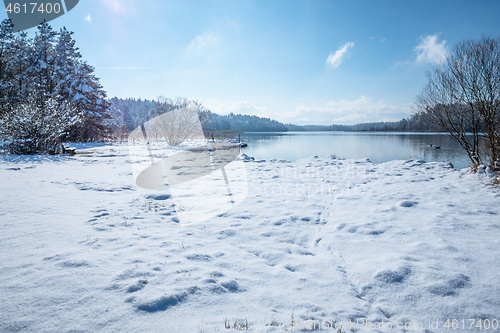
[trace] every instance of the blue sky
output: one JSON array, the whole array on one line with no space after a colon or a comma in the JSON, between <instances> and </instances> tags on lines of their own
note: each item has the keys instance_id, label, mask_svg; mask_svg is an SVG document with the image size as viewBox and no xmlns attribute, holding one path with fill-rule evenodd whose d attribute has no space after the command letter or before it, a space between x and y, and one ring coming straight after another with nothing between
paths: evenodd
<instances>
[{"instance_id":1,"label":"blue sky","mask_svg":"<svg viewBox=\"0 0 500 333\"><path fill-rule=\"evenodd\" d=\"M81 0L76 8L50 23L56 29L65 26L72 31L85 60L96 68L96 72L109 96L155 99L161 96L171 98L184 97L197 99L214 112L225 114L230 112L252 114L298 124L352 124L364 122L398 120L411 114L411 105L426 81L426 72L436 65L458 41L483 36L500 37L500 1L492 0L460 1L421 0L417 1L331 1L309 0L305 1L181 0Z\"/></svg>"}]
</instances>

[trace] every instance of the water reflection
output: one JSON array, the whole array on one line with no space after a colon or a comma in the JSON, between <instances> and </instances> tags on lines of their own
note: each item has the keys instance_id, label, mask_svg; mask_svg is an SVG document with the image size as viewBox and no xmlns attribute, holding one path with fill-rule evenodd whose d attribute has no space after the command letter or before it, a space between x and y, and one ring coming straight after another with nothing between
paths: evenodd
<instances>
[{"instance_id":1,"label":"water reflection","mask_svg":"<svg viewBox=\"0 0 500 333\"><path fill-rule=\"evenodd\" d=\"M283 159L291 161L312 156L329 156L334 155L338 157L358 159L367 158L376 164L394 160L421 159L429 162L436 161L450 162L457 168L463 168L469 166L469 159L459 144L445 134L386 132L289 132L285 133L242 133L242 139L250 145L241 152L259 159Z\"/></svg>"}]
</instances>

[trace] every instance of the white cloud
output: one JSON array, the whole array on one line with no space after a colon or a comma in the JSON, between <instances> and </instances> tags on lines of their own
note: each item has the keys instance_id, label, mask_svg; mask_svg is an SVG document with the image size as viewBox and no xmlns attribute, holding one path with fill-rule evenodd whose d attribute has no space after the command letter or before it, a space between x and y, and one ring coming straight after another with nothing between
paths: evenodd
<instances>
[{"instance_id":1,"label":"white cloud","mask_svg":"<svg viewBox=\"0 0 500 333\"><path fill-rule=\"evenodd\" d=\"M430 35L425 37L421 36L420 39L420 44L415 47L415 51L418 52L416 62L419 63L426 63L439 64L447 58L448 52L446 45L446 39L438 43L438 35Z\"/></svg>"},{"instance_id":2,"label":"white cloud","mask_svg":"<svg viewBox=\"0 0 500 333\"><path fill-rule=\"evenodd\" d=\"M100 67L97 69L106 70L135 70L152 69L149 67L130 67L132 66L124 67L118 67L114 66L116 67Z\"/></svg>"},{"instance_id":3,"label":"white cloud","mask_svg":"<svg viewBox=\"0 0 500 333\"><path fill-rule=\"evenodd\" d=\"M91 23L92 21L91 15L89 13L84 19L84 21Z\"/></svg>"},{"instance_id":4,"label":"white cloud","mask_svg":"<svg viewBox=\"0 0 500 333\"><path fill-rule=\"evenodd\" d=\"M355 100L350 100L330 101L323 104L312 106L298 106L293 116L297 120L290 119L291 122L304 123L310 123L312 122L301 122L302 119L314 119L312 123L319 124L352 124L365 122L388 121L396 121L408 116L411 112L409 105L391 105L383 101L374 101L370 98L365 96L361 96Z\"/></svg>"},{"instance_id":5,"label":"white cloud","mask_svg":"<svg viewBox=\"0 0 500 333\"><path fill-rule=\"evenodd\" d=\"M307 111L314 110L320 112L324 112L334 114L339 114L356 111L363 110L369 110L371 111L380 109L388 106L381 101L377 102L373 102L371 98L362 95L356 100L350 101L346 100L334 101L330 101L321 106L307 107L298 107L297 109L300 111Z\"/></svg>"},{"instance_id":6,"label":"white cloud","mask_svg":"<svg viewBox=\"0 0 500 333\"><path fill-rule=\"evenodd\" d=\"M327 65L328 63L332 68L336 68L339 67L343 59L348 51L354 46L354 42L349 42L340 47L337 51L330 53L326 61Z\"/></svg>"},{"instance_id":7,"label":"white cloud","mask_svg":"<svg viewBox=\"0 0 500 333\"><path fill-rule=\"evenodd\" d=\"M412 111L410 104L406 104L398 105L390 104L382 100L377 101L363 95L358 98L353 100L344 100L330 101L313 105L301 105L294 107L291 105L284 108L277 106L268 106L259 105L247 100L233 101L211 100L207 100L203 102L204 106L211 111L222 115L231 113L238 114L256 115L262 117L267 117L285 123L290 123L300 125L305 125L309 124L322 125L341 124L350 125L360 123L386 121L398 121L410 115Z\"/></svg>"},{"instance_id":8,"label":"white cloud","mask_svg":"<svg viewBox=\"0 0 500 333\"><path fill-rule=\"evenodd\" d=\"M211 34L200 35L196 36L190 43L188 49L190 51L197 51L216 43L219 39L219 36L213 33L209 33Z\"/></svg>"}]
</instances>

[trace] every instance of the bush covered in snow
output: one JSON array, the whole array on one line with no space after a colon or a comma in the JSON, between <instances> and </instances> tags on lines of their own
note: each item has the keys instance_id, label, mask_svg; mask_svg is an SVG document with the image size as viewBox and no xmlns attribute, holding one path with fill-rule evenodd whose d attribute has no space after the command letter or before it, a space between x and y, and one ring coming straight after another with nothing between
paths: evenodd
<instances>
[{"instance_id":1,"label":"bush covered in snow","mask_svg":"<svg viewBox=\"0 0 500 333\"><path fill-rule=\"evenodd\" d=\"M110 129L110 104L106 99L106 94L94 73L94 68L83 61L70 31L63 28L58 32L53 31L50 25L45 22L39 25L38 30L32 39L25 33L14 34L11 20L4 20L0 25L0 139L6 144L11 153L21 153L26 154L56 152L61 141L88 141L100 139L109 135Z\"/></svg>"},{"instance_id":2,"label":"bush covered in snow","mask_svg":"<svg viewBox=\"0 0 500 333\"><path fill-rule=\"evenodd\" d=\"M41 107L31 99L26 103L20 104L17 110L1 121L3 135L8 138L6 141L8 150L15 154L31 154L35 152L41 152L56 153L60 148L61 140L68 135L68 130L70 126L78 124L81 120L81 116L74 104L65 102L59 103L53 99L48 100L45 105Z\"/></svg>"}]
</instances>

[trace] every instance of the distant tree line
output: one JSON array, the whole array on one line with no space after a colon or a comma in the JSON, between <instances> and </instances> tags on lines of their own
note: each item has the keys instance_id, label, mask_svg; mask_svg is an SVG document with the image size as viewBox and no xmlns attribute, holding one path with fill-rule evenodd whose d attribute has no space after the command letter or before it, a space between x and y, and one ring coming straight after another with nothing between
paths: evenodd
<instances>
[{"instance_id":1,"label":"distant tree line","mask_svg":"<svg viewBox=\"0 0 500 333\"><path fill-rule=\"evenodd\" d=\"M111 107L118 114L122 115L123 122L121 126L126 132L132 131L143 123L155 117L167 112L187 107L197 110L203 129L207 134L212 132L225 131L247 132L254 131L280 132L287 131L287 127L283 124L277 121L256 116L236 114L220 115L212 112L203 107L201 103L195 100L190 100L183 98L175 100L164 98L158 100L138 99L129 98L125 99L115 97L110 99Z\"/></svg>"},{"instance_id":2,"label":"distant tree line","mask_svg":"<svg viewBox=\"0 0 500 333\"><path fill-rule=\"evenodd\" d=\"M363 123L352 125L301 125L287 124L286 127L289 131L392 131L403 132L407 131L422 132L438 132L444 130L432 122L426 114L416 113L399 121L389 122L383 122Z\"/></svg>"},{"instance_id":3,"label":"distant tree line","mask_svg":"<svg viewBox=\"0 0 500 333\"><path fill-rule=\"evenodd\" d=\"M235 114L231 113L227 115L219 115L205 110L204 117L205 121L203 125L205 131L227 131L250 132L284 132L288 130L286 125L270 118L260 117L253 115L249 115Z\"/></svg>"},{"instance_id":4,"label":"distant tree line","mask_svg":"<svg viewBox=\"0 0 500 333\"><path fill-rule=\"evenodd\" d=\"M353 125L303 125L285 124L268 118L251 115L244 115L231 113L227 115L216 114L205 108L197 101L182 98L175 100L163 98L157 100L139 99L129 98L125 99L114 97L109 100L113 114L118 115L114 127L122 130L126 135L146 121L163 113L185 107L191 106L198 110L200 121L205 132L209 135L214 132L275 132L298 131L419 131L424 132L443 131L440 127L431 122L425 114L416 113L405 119L393 122L383 122L365 123Z\"/></svg>"},{"instance_id":5,"label":"distant tree line","mask_svg":"<svg viewBox=\"0 0 500 333\"><path fill-rule=\"evenodd\" d=\"M73 33L64 28L56 33L46 21L39 25L33 38L29 38L27 32L13 33L13 25L9 19L0 22L0 142L12 153L24 154L43 153L55 153L60 150L60 143L64 141L88 141L101 139L109 136L113 133L112 123L113 115L109 108L110 104L106 98L106 94L94 73L94 68L84 61L75 44Z\"/></svg>"},{"instance_id":6,"label":"distant tree line","mask_svg":"<svg viewBox=\"0 0 500 333\"><path fill-rule=\"evenodd\" d=\"M130 132L148 120L165 112L193 105L198 111L203 128L208 133L222 131L245 132L275 132L298 131L403 131L434 132L443 131L440 127L431 122L428 116L420 113L416 113L407 118L393 122L382 122L364 123L353 125L303 125L285 124L269 118L231 113L227 115L219 115L203 107L200 102L183 98L175 100L162 98L158 100L138 99L131 98L123 99L115 97L109 100L113 114L121 116L123 120L121 125L116 127L123 126L125 132Z\"/></svg>"},{"instance_id":7,"label":"distant tree line","mask_svg":"<svg viewBox=\"0 0 500 333\"><path fill-rule=\"evenodd\" d=\"M142 124L155 117L170 111L189 106L193 106L198 110L202 110L201 104L196 101L180 98L174 101L163 97L161 97L157 100L140 99L130 98L123 99L123 98L114 97L108 100L115 115L115 128L122 131L126 134L129 133Z\"/></svg>"},{"instance_id":8,"label":"distant tree line","mask_svg":"<svg viewBox=\"0 0 500 333\"><path fill-rule=\"evenodd\" d=\"M119 120L119 126L126 134L132 131L143 123L154 117L159 115L163 112L167 112L171 109L175 109L175 103L168 100L163 100L162 102L153 100L129 98L125 99L114 97L109 100L112 109L116 110L115 113L119 113L121 116Z\"/></svg>"}]
</instances>

